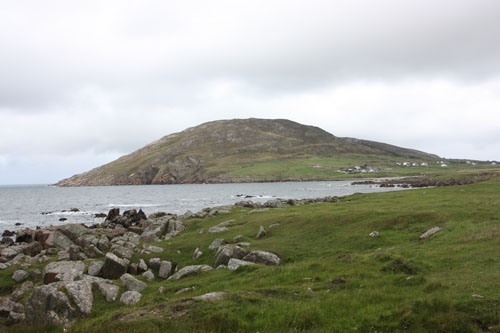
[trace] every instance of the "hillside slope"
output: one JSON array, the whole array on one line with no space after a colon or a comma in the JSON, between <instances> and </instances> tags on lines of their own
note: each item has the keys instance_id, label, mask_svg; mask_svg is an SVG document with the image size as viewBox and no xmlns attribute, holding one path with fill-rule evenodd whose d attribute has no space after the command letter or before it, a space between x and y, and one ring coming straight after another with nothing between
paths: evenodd
<instances>
[{"instance_id":1,"label":"hillside slope","mask_svg":"<svg viewBox=\"0 0 500 333\"><path fill-rule=\"evenodd\" d=\"M351 161L362 162L358 156L370 156L380 158L397 158L428 160L436 160L437 156L410 149L406 149L386 144L350 138L337 137L317 127L303 125L289 120L279 119L274 120L260 119L236 119L208 122L175 134L168 135L130 154L97 168L61 181L57 185L62 186L113 185L150 184L199 183L249 182L282 180L327 179L334 178L331 171L313 172L312 167L316 159L335 159L341 161L349 155L348 161L339 166L348 166ZM302 172L296 170L285 170L298 161L309 170Z\"/></svg>"}]
</instances>

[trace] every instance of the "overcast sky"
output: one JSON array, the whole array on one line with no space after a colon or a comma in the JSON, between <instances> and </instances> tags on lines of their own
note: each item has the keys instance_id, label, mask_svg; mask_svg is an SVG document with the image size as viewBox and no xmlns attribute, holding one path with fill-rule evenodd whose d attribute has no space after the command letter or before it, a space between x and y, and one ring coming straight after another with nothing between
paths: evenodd
<instances>
[{"instance_id":1,"label":"overcast sky","mask_svg":"<svg viewBox=\"0 0 500 333\"><path fill-rule=\"evenodd\" d=\"M249 1L70 1L4 0L0 5L0 184L51 183L101 165L163 136L211 120L238 118L286 118L306 124L318 126L337 136L347 136L384 142L437 154L443 157L500 160L500 0L433 0Z\"/></svg>"}]
</instances>

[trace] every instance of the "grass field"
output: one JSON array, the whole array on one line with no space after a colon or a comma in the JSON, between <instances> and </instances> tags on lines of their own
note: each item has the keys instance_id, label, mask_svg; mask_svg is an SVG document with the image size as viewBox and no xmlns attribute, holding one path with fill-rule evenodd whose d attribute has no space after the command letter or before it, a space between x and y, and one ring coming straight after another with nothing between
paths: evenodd
<instances>
[{"instance_id":1,"label":"grass field","mask_svg":"<svg viewBox=\"0 0 500 333\"><path fill-rule=\"evenodd\" d=\"M343 198L341 202L289 207L259 212L237 207L230 214L204 219L186 220L188 229L168 242L154 243L167 249L162 253L141 258L158 257L172 261L182 267L193 264L214 264L215 250L208 250L209 244L216 238L231 239L240 233L251 245L250 250L266 250L277 254L283 259L279 267L253 266L242 267L235 271L216 270L174 281L157 280L148 286L140 303L130 307L122 306L119 302L107 303L96 290L92 315L75 323L69 332L163 332L167 331L192 332L204 331L215 332L337 332L356 331L363 332L412 331L459 332L500 331L500 177L471 185L355 195ZM195 301L191 297L217 291L226 291L229 295L219 302ZM230 230L216 235L205 232L210 227L233 218ZM1 287L5 294L12 285L12 268L0 272ZM259 226L267 227L273 223L280 223L261 240L254 239ZM443 229L427 240L417 240L422 233L437 225ZM192 260L192 253L198 246L204 253L198 260ZM195 288L179 295L174 293L185 286ZM60 327L52 326L38 329L60 331ZM371 231L379 231L380 237L369 237ZM162 295L156 292L161 285L166 289ZM12 330L25 331L26 327L17 327Z\"/></svg>"}]
</instances>

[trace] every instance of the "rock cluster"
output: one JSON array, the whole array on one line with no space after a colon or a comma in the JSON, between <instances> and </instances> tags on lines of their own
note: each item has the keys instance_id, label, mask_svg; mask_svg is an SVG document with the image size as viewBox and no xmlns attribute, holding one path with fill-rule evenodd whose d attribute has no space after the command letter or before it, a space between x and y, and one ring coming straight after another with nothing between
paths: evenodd
<instances>
[{"instance_id":1,"label":"rock cluster","mask_svg":"<svg viewBox=\"0 0 500 333\"><path fill-rule=\"evenodd\" d=\"M186 229L182 221L186 217L202 218L229 213L231 207L218 207L180 216L164 213L156 213L146 217L142 211L129 210L120 215L120 211L116 208L110 210L104 222L91 227L78 224L68 224L56 227L18 232L16 242L3 242L0 246L0 270L15 265L19 268L12 274L12 279L21 285L9 296L0 299L0 317L6 317L8 325L23 321L29 325L59 324L69 326L76 320L92 313L94 299L93 290L98 290L108 302L120 301L123 305L133 305L141 300L141 292L148 287L148 283L156 279L177 280L198 273L208 272L216 268L225 268L235 270L242 266L258 264L271 265L280 265L280 258L275 254L263 251L250 251L246 249L251 243L240 243L244 236L238 235L233 240L233 244L228 244L223 238L216 239L210 244L208 254L214 256L214 266L204 265L189 265L183 267L159 258L151 258L147 264L144 258L132 263L133 254L149 254L163 252L163 247L143 243L170 239ZM222 298L226 293L210 293L195 298L201 300L214 300ZM228 230L234 220L227 220L214 227L222 230ZM29 270L32 264L44 263L50 261L42 271L36 269ZM194 261L203 255L202 248L195 248L193 255ZM112 281L120 279L122 288ZM21 298L24 303L18 303Z\"/></svg>"}]
</instances>

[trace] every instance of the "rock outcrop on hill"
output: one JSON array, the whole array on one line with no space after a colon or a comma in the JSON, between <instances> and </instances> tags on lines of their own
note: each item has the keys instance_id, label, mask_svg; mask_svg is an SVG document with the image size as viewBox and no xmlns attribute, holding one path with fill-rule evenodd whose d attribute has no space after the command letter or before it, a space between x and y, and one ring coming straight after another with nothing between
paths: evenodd
<instances>
[{"instance_id":1,"label":"rock outcrop on hill","mask_svg":"<svg viewBox=\"0 0 500 333\"><path fill-rule=\"evenodd\" d=\"M62 186L125 185L144 184L218 183L299 180L304 180L302 176L294 173L283 176L278 169L277 174L265 174L249 171L242 174L234 172L242 168L263 163L301 160L314 157L329 158L345 154L354 154L434 160L437 156L418 151L370 141L337 137L317 127L303 125L289 120L279 119L236 119L209 122L162 138L130 154L95 169L60 181L55 185Z\"/></svg>"}]
</instances>

